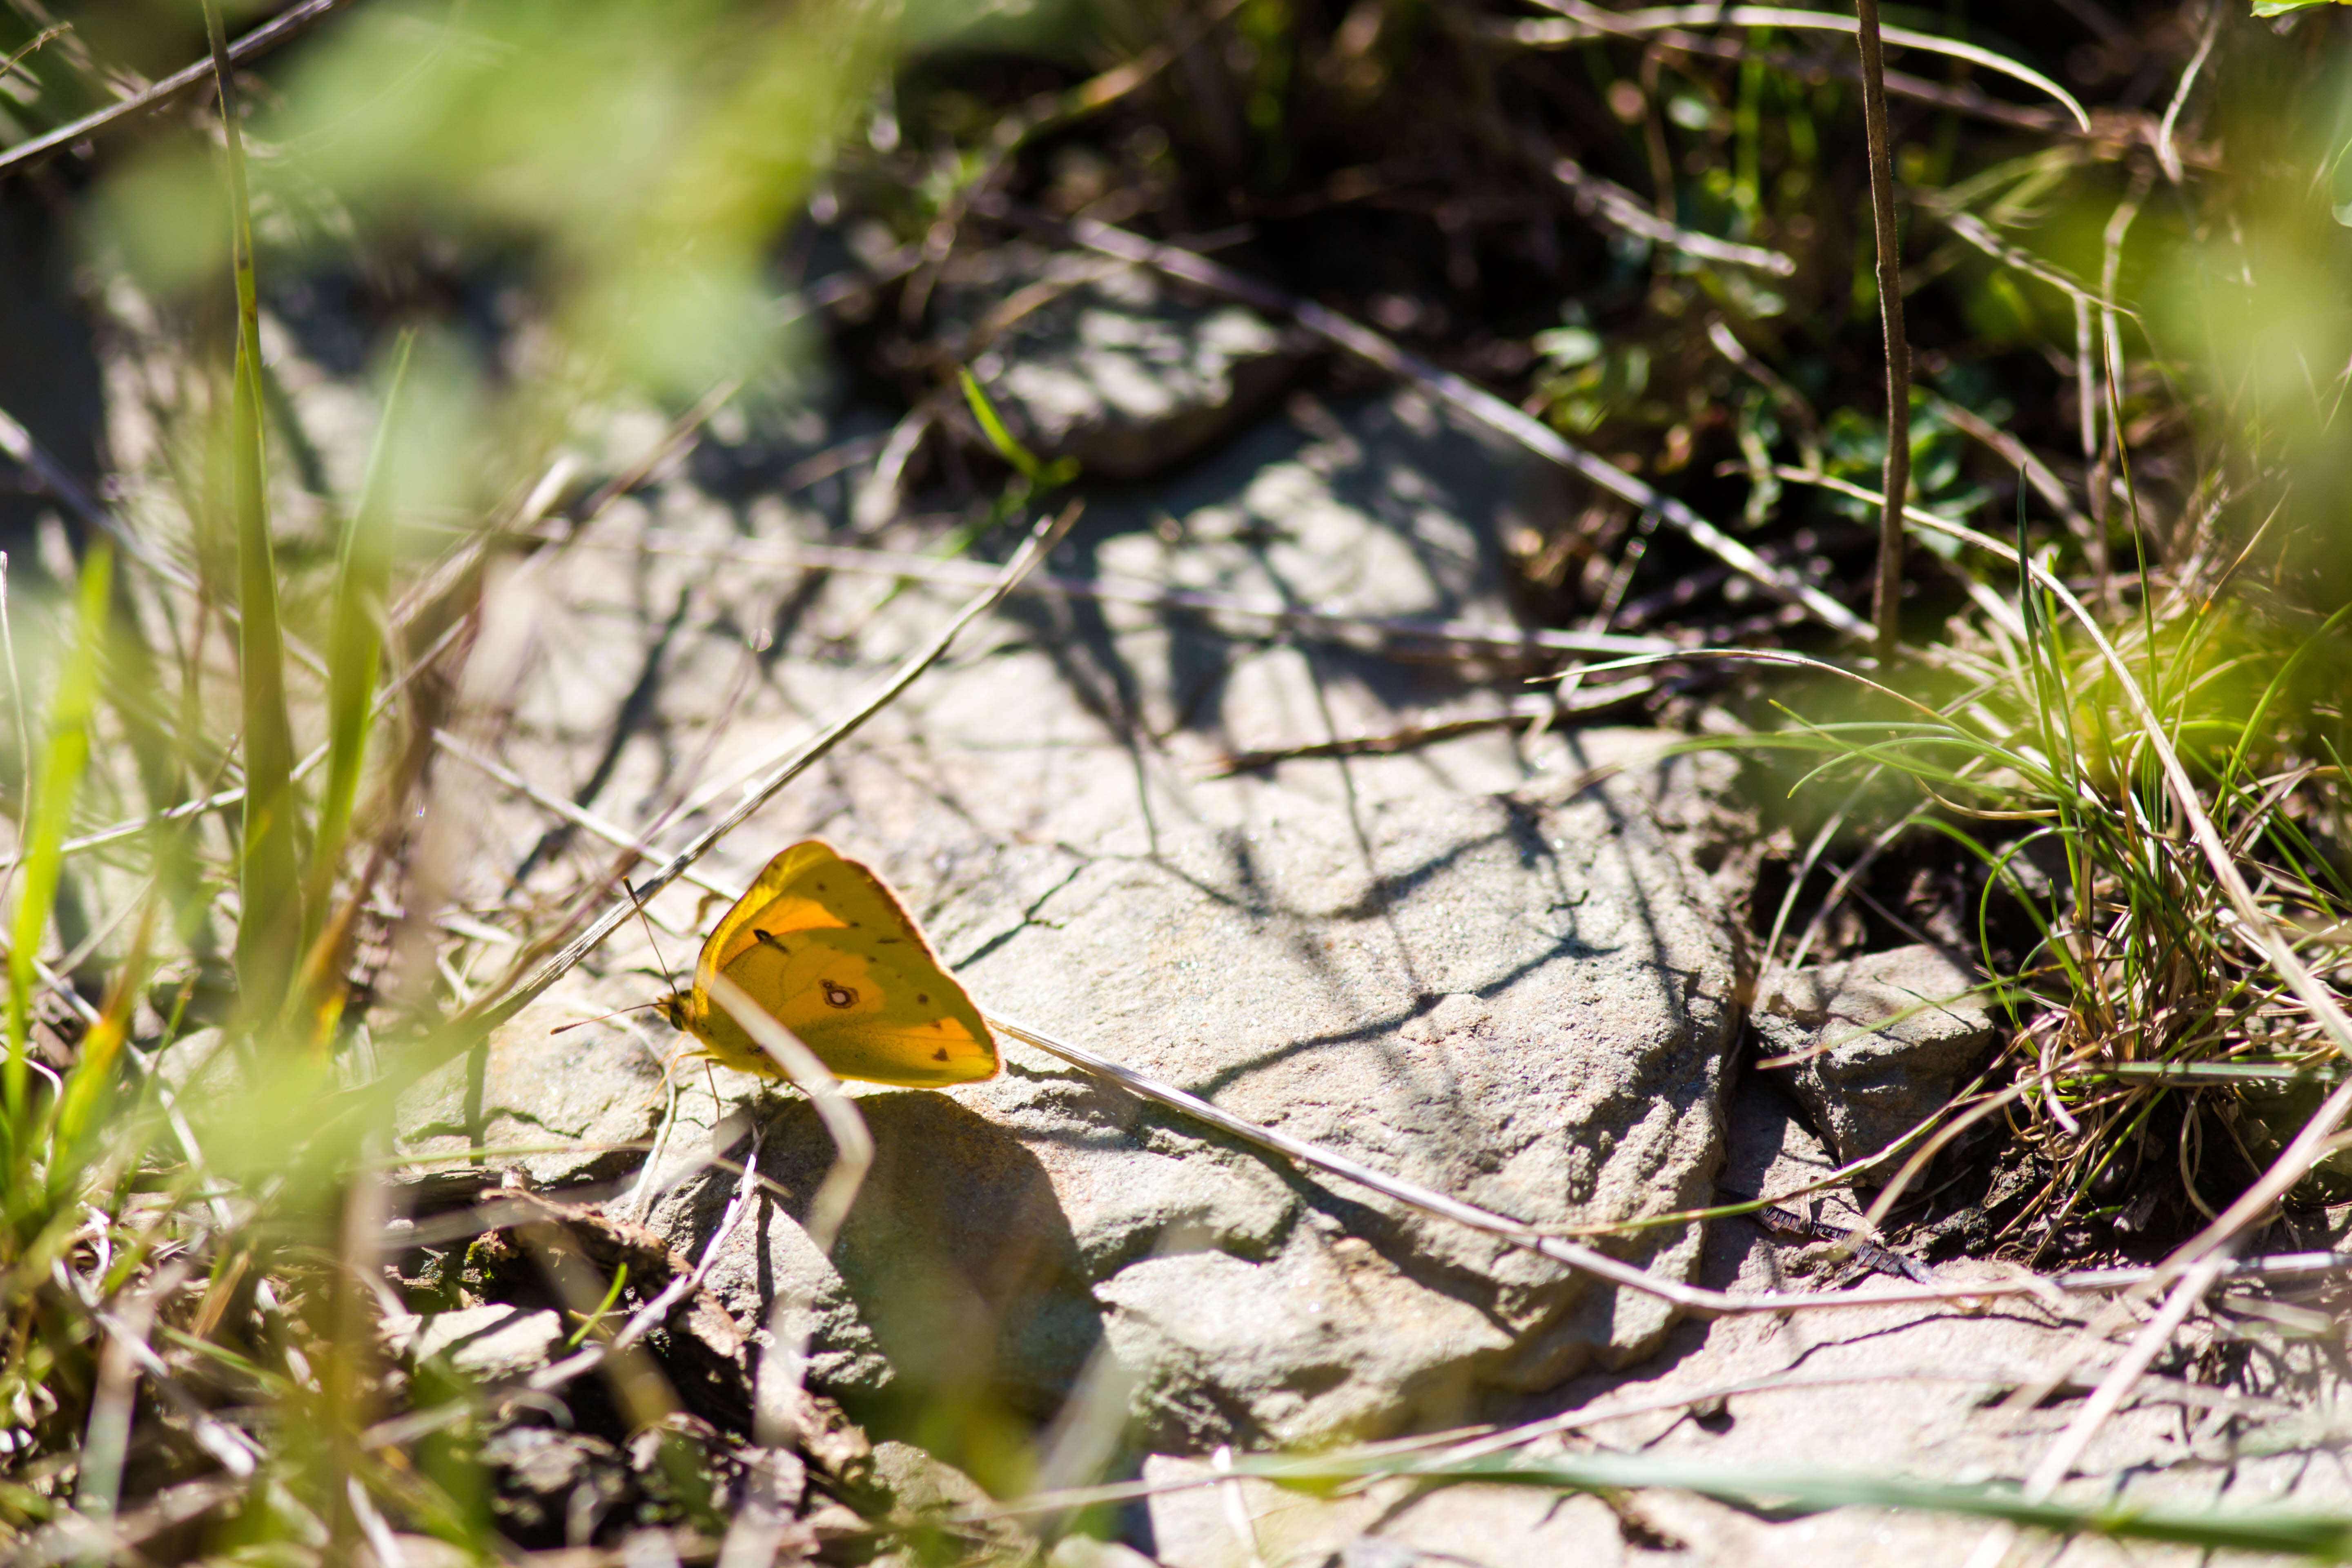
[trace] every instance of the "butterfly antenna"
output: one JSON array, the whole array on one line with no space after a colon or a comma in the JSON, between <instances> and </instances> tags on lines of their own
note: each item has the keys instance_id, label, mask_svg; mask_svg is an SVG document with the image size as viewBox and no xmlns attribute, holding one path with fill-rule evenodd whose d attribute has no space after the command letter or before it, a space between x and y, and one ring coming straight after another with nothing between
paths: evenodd
<instances>
[{"instance_id":1,"label":"butterfly antenna","mask_svg":"<svg viewBox=\"0 0 2352 1568\"><path fill-rule=\"evenodd\" d=\"M658 1001L640 1004L616 1010L607 1014L576 1021L550 1030L551 1036L592 1024L604 1021L634 1012L659 1006Z\"/></svg>"},{"instance_id":2,"label":"butterfly antenna","mask_svg":"<svg viewBox=\"0 0 2352 1568\"><path fill-rule=\"evenodd\" d=\"M662 971L666 984L671 980L671 971L659 949L657 941L635 888L623 878L623 884L646 931L656 959ZM559 1034L590 1024L604 1021L636 1011L658 1007L663 1004L661 998L591 1018L579 1020L549 1031L551 1035Z\"/></svg>"},{"instance_id":3,"label":"butterfly antenna","mask_svg":"<svg viewBox=\"0 0 2352 1568\"><path fill-rule=\"evenodd\" d=\"M657 963L661 968L666 982L675 990L671 971L659 949L657 941L636 889L624 877L623 885L631 899L633 908L645 930Z\"/></svg>"}]
</instances>

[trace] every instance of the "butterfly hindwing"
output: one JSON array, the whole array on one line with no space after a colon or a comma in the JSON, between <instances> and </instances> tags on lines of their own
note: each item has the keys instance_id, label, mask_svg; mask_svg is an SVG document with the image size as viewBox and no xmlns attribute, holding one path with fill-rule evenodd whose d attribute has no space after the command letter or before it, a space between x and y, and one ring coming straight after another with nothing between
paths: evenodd
<instances>
[{"instance_id":1,"label":"butterfly hindwing","mask_svg":"<svg viewBox=\"0 0 2352 1568\"><path fill-rule=\"evenodd\" d=\"M718 1059L738 1068L773 1074L763 1052L707 994L709 975L721 972L761 1004L840 1076L908 1086L934 1086L985 1079L999 1068L992 1036L958 982L946 971L891 890L866 867L841 858L821 841L811 840L779 854L714 931L700 953L690 1015L694 1030Z\"/></svg>"}]
</instances>

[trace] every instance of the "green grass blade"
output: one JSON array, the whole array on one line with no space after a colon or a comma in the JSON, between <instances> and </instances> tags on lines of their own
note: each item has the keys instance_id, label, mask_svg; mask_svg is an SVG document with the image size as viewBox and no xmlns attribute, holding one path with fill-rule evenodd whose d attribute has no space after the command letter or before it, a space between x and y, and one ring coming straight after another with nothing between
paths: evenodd
<instances>
[{"instance_id":1,"label":"green grass blade","mask_svg":"<svg viewBox=\"0 0 2352 1568\"><path fill-rule=\"evenodd\" d=\"M144 910L130 954L111 984L98 1023L86 1033L54 1110L51 1137L46 1140L50 1153L50 1191L62 1196L74 1191L85 1169L106 1140L104 1131L116 1089L118 1060L134 1019L142 989L149 970L149 953L158 907L151 902Z\"/></svg>"},{"instance_id":2,"label":"green grass blade","mask_svg":"<svg viewBox=\"0 0 2352 1568\"><path fill-rule=\"evenodd\" d=\"M49 920L61 873L61 847L69 825L74 797L88 763L89 726L100 680L110 594L112 556L109 547L100 542L85 559L79 593L79 630L74 648L66 660L53 698L49 733L39 760L38 779L29 805L19 896L10 938L6 1064L0 1082L12 1137L23 1124L28 1078L26 1053L37 951Z\"/></svg>"},{"instance_id":3,"label":"green grass blade","mask_svg":"<svg viewBox=\"0 0 2352 1568\"><path fill-rule=\"evenodd\" d=\"M274 1016L298 962L302 927L292 780L294 754L284 686L284 653L268 503L258 317L248 193L226 37L217 0L204 0L222 108L237 313L237 343L229 427L231 497L236 539L247 795L239 848L240 923L236 952L242 1005L248 1019Z\"/></svg>"},{"instance_id":4,"label":"green grass blade","mask_svg":"<svg viewBox=\"0 0 2352 1568\"><path fill-rule=\"evenodd\" d=\"M959 382L970 408L993 449L1028 482L1029 490L1020 499L1023 505L1070 482L1077 474L1080 467L1075 458L1066 457L1045 463L1013 437L977 378L967 368L958 367Z\"/></svg>"},{"instance_id":5,"label":"green grass blade","mask_svg":"<svg viewBox=\"0 0 2352 1568\"><path fill-rule=\"evenodd\" d=\"M2324 647L2329 636L2352 612L2352 605L2346 605L2334 612L2317 629L2301 642L2267 683L2253 710L2242 726L2238 741L2221 772L2221 780L2225 786L2234 781L2256 735L2263 732L2263 724L2275 700L2287 688L2294 674L2307 657Z\"/></svg>"},{"instance_id":6,"label":"green grass blade","mask_svg":"<svg viewBox=\"0 0 2352 1568\"><path fill-rule=\"evenodd\" d=\"M1410 1457L1333 1461L1279 1459L1237 1462L1235 1470L1292 1484L1328 1484L1382 1475L1585 1491L1664 1488L1691 1492L1740 1507L1802 1516L1850 1506L1942 1513L1994 1520L2059 1534L2173 1542L2218 1551L2298 1553L2326 1562L2352 1558L2352 1518L2318 1513L2138 1507L2124 1502L2031 1501L2011 1488L1810 1469L1751 1470L1697 1460L1643 1454L1592 1453L1529 1460L1506 1453L1446 1463L1415 1463Z\"/></svg>"},{"instance_id":7,"label":"green grass blade","mask_svg":"<svg viewBox=\"0 0 2352 1568\"><path fill-rule=\"evenodd\" d=\"M383 411L359 504L347 521L341 545L329 647L327 778L320 798L308 877L303 945L306 952L320 932L355 805L373 714L373 694L381 666L384 609L393 559L389 455L401 407L414 337L404 333L397 346Z\"/></svg>"},{"instance_id":8,"label":"green grass blade","mask_svg":"<svg viewBox=\"0 0 2352 1568\"><path fill-rule=\"evenodd\" d=\"M1013 436L979 382L969 369L958 367L959 381L968 405L993 449L1033 485L1038 482L1045 469L1042 462Z\"/></svg>"}]
</instances>

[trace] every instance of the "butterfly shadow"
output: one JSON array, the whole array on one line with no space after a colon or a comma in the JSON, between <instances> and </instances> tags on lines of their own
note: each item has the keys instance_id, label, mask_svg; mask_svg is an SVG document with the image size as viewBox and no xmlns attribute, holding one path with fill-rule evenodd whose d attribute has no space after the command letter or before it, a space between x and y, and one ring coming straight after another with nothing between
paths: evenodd
<instances>
[{"instance_id":1,"label":"butterfly shadow","mask_svg":"<svg viewBox=\"0 0 2352 1568\"><path fill-rule=\"evenodd\" d=\"M857 1100L876 1142L875 1162L831 1255L831 1279L815 1282L811 1382L836 1396L875 1436L913 1440L982 1479L1018 1477L1036 1429L1058 1409L1103 1334L1071 1228L1045 1167L1018 1137L943 1094L912 1090L867 1094ZM757 1296L764 1309L780 1290L807 1292L814 1249L801 1228L807 1205L834 1163L834 1144L807 1100L794 1099L766 1112L758 1168L774 1187L762 1192L751 1222ZM716 1222L728 1184L719 1184L696 1222L702 1240Z\"/></svg>"}]
</instances>

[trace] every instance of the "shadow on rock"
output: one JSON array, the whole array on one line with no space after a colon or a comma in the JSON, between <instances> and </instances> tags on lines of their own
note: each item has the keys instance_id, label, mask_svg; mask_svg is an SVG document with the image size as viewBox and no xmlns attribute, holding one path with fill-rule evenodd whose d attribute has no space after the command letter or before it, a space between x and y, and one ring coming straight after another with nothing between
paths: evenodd
<instances>
[{"instance_id":1,"label":"shadow on rock","mask_svg":"<svg viewBox=\"0 0 2352 1568\"><path fill-rule=\"evenodd\" d=\"M814 1302L812 1381L827 1384L877 1436L906 1436L993 1486L1023 1479L1034 1426L1053 1414L1102 1336L1099 1311L1088 1292L1070 1226L1045 1168L1016 1137L944 1095L915 1091L870 1095L858 1101L876 1140L876 1162L825 1270L798 1223L834 1160L833 1144L807 1101L781 1106L766 1120L761 1173L792 1196L786 1206L765 1201L747 1230L757 1277L721 1268L712 1280L733 1272L747 1304L785 1297ZM732 1184L715 1179L695 1203L694 1228L706 1239ZM857 1326L853 1354L825 1354L852 1314ZM828 1296L849 1312L826 1310Z\"/></svg>"}]
</instances>

